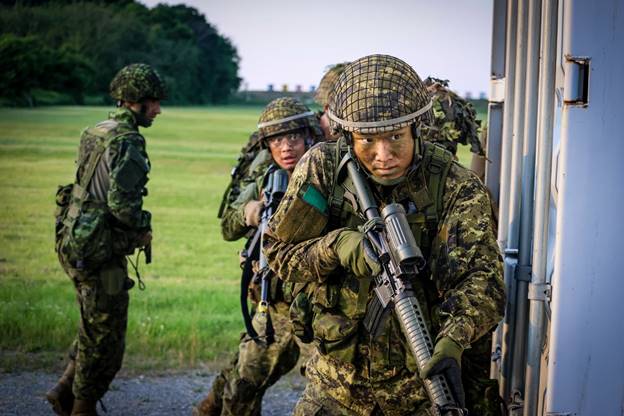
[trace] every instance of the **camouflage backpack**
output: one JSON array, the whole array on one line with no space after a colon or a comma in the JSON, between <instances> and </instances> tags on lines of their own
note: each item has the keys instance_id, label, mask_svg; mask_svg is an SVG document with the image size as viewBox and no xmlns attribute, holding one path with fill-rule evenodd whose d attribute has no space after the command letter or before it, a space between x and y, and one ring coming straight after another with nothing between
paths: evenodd
<instances>
[{"instance_id":1,"label":"camouflage backpack","mask_svg":"<svg viewBox=\"0 0 624 416\"><path fill-rule=\"evenodd\" d=\"M242 180L246 177L250 167L262 149L261 139L257 130L251 134L247 143L241 150L236 165L232 168L230 181L224 192L218 213L217 218L221 219L225 210L225 208L237 198L240 192L240 185Z\"/></svg>"},{"instance_id":2,"label":"camouflage backpack","mask_svg":"<svg viewBox=\"0 0 624 416\"><path fill-rule=\"evenodd\" d=\"M81 136L79 157L77 163L78 167L74 183L59 187L56 196L55 227L55 249L63 263L67 263L74 268L81 270L93 269L110 259L112 252L113 240L108 219L108 209L105 201L96 201L88 192L89 185L101 158L104 152L113 140L122 136L138 134L134 131L126 132L112 136L97 127L84 130Z\"/></svg>"}]
</instances>

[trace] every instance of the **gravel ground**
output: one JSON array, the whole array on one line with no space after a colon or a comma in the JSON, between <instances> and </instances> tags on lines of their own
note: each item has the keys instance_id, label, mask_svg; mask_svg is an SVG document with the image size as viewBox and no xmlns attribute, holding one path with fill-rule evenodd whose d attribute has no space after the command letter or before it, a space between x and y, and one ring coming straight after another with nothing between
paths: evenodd
<instances>
[{"instance_id":1,"label":"gravel ground","mask_svg":"<svg viewBox=\"0 0 624 416\"><path fill-rule=\"evenodd\" d=\"M118 377L112 384L103 401L108 413L106 414L98 404L98 414L109 416L117 415L140 416L163 415L190 415L193 404L197 403L207 392L215 375L214 373L190 372L182 375L154 376L139 376L130 378ZM0 373L0 415L48 415L53 413L45 398L45 393L57 380L58 375L42 372L32 371L27 372ZM263 415L276 416L290 414L305 385L305 380L294 371L268 390L263 401Z\"/></svg>"}]
</instances>

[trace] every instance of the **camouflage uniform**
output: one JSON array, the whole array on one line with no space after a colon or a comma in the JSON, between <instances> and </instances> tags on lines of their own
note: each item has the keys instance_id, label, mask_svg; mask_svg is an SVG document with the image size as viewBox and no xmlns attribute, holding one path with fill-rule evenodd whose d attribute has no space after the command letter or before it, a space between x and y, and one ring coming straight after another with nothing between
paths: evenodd
<instances>
[{"instance_id":1,"label":"camouflage uniform","mask_svg":"<svg viewBox=\"0 0 624 416\"><path fill-rule=\"evenodd\" d=\"M229 241L235 241L245 236L250 236L256 230L245 224L244 212L244 208L247 203L254 200L259 200L262 183L265 174L272 163L271 155L267 149L262 149L257 154L249 166L246 173L240 180L235 188L226 196L227 202L221 217L221 230L224 240Z\"/></svg>"},{"instance_id":2,"label":"camouflage uniform","mask_svg":"<svg viewBox=\"0 0 624 416\"><path fill-rule=\"evenodd\" d=\"M274 384L283 375L289 372L296 364L299 357L299 348L294 338L288 316L288 304L280 299L277 287L278 279L273 279L274 286L270 314L275 332L275 341L269 345L254 342L246 333L242 333L238 352L229 367L225 368L217 377L217 383L213 385L213 391L217 397L221 396L223 405L222 415L260 415L262 399L267 388ZM253 233L255 229L246 225L243 211L246 204L251 201L260 199L260 193L264 176L271 164L270 152L262 150L249 168L249 176L241 181L241 189L239 195L224 211L221 224L221 228L224 239L231 241ZM252 323L260 336L264 335L265 324L258 314L254 314ZM250 297L255 307L259 299L259 288L257 283L252 283L250 290Z\"/></svg>"},{"instance_id":3,"label":"camouflage uniform","mask_svg":"<svg viewBox=\"0 0 624 416\"><path fill-rule=\"evenodd\" d=\"M124 352L129 297L127 292L135 283L128 277L126 256L151 242L151 214L142 209L150 165L144 137L139 133L138 126L148 127L160 111L160 100L165 98L164 83L156 71L144 64L132 64L121 69L111 83L111 96L118 101L118 108L109 114L109 119L83 131L80 142L75 183L58 188L57 197L56 226L56 249L60 263L74 284L80 309L80 323L78 333L69 351L70 362L59 382L45 395L58 415L70 414L95 415L95 403L106 393L109 385L121 367Z\"/></svg>"},{"instance_id":4,"label":"camouflage uniform","mask_svg":"<svg viewBox=\"0 0 624 416\"><path fill-rule=\"evenodd\" d=\"M351 206L346 197L339 211L332 210L337 182L336 173L342 153L336 149L339 143L318 144L304 156L293 173L288 189L278 210L271 219L264 249L272 269L286 282L314 284L309 292L312 309L311 325L317 347L316 354L307 365L306 376L310 382L295 410L296 415L384 415L428 414L429 404L413 358L394 314L388 316L378 336L372 337L361 324L373 295L371 279L356 278L352 272L342 267L334 245L341 232L363 225L365 221ZM490 203L483 185L471 172L452 161L443 187L441 214L432 222L425 214L437 195L427 186L435 166L422 162L409 170L404 180L393 186L384 186L369 180L376 201L380 208L391 202L398 202L408 207L408 220L413 233L427 260L428 267L412 282L431 332L441 337L448 337L463 347L478 350L477 357L472 357L469 349L462 355L463 381L469 391L467 397L469 410L480 409L482 414L496 414L497 410L479 408L483 393L489 386L488 375L474 369L483 367L484 351L487 371L489 353L486 335L502 316L505 301L501 260L492 226ZM377 59L383 65L384 57L372 56L373 65ZM359 115L367 115L360 105ZM307 199L309 192L316 196Z\"/></svg>"},{"instance_id":5,"label":"camouflage uniform","mask_svg":"<svg viewBox=\"0 0 624 416\"><path fill-rule=\"evenodd\" d=\"M448 88L448 81L429 77L423 81L432 97L434 118L433 123L421 126L424 140L441 145L455 155L457 151L458 144L465 145L470 144L470 151L475 154L481 156L485 155L480 139L479 131L481 122L476 117L476 112L471 103L457 95Z\"/></svg>"},{"instance_id":6,"label":"camouflage uniform","mask_svg":"<svg viewBox=\"0 0 624 416\"><path fill-rule=\"evenodd\" d=\"M94 269L77 269L63 252L59 252L59 258L64 269L72 280L76 289L81 315L79 332L69 355L76 358L76 373L73 385L73 392L76 398L97 400L102 397L121 366L125 344L128 302L128 290L134 284L128 277L125 255L131 253L136 247L138 237L151 229L149 212L142 210L142 201L150 165L145 148L145 140L139 133L133 113L129 110L120 108L110 114L110 119L95 126L97 133L112 139L100 162L89 186L89 193L95 201L104 201L111 218L112 241L113 245L111 258ZM82 215L85 219L92 210L85 208ZM89 151L83 147L89 144L84 142L80 152ZM84 173L79 170L78 176Z\"/></svg>"},{"instance_id":7,"label":"camouflage uniform","mask_svg":"<svg viewBox=\"0 0 624 416\"><path fill-rule=\"evenodd\" d=\"M293 369L299 359L300 349L295 338L289 316L290 291L283 289L280 279L272 278L269 312L275 334L275 341L268 345L264 342L258 343L245 333L241 334L239 349L231 363L218 374L206 399L195 408L194 414L201 415L210 414L233 415L240 416L261 414L262 399L266 390L283 376ZM250 238L256 229L247 225L245 221L244 209L249 202L259 200L265 176L274 162L268 149L261 149L249 166L246 173L229 192L221 218L221 229L224 240L233 241L245 237ZM310 113L305 126L310 128L312 141L318 141L322 135L313 115L304 105L289 98L275 100L266 107L259 122L278 120L294 113ZM260 137L264 138L302 128L299 120L294 120L288 125L280 124L260 129ZM252 324L262 339L265 339L266 320L258 313L253 315ZM248 292L254 310L260 299L259 283L252 282ZM291 112L287 115L279 112L285 107Z\"/></svg>"}]
</instances>

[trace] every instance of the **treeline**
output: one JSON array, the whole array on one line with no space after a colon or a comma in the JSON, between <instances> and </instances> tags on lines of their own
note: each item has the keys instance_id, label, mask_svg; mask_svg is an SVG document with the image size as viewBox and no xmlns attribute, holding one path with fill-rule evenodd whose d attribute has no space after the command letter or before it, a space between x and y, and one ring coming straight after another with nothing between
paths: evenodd
<instances>
[{"instance_id":1,"label":"treeline","mask_svg":"<svg viewBox=\"0 0 624 416\"><path fill-rule=\"evenodd\" d=\"M32 105L58 103L89 104L111 103L107 86L117 70L130 63L143 62L154 66L166 80L169 94L168 104L196 104L223 103L238 89L240 82L238 75L239 59L236 49L228 39L220 35L198 10L184 5L169 6L161 4L151 9L133 0L73 1L2 1L0 7L0 103L15 105Z\"/></svg>"}]
</instances>

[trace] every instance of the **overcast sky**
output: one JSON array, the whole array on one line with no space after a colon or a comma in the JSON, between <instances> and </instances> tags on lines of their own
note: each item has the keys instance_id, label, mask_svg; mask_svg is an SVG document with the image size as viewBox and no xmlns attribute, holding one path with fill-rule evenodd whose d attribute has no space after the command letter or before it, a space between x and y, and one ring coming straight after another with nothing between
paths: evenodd
<instances>
[{"instance_id":1,"label":"overcast sky","mask_svg":"<svg viewBox=\"0 0 624 416\"><path fill-rule=\"evenodd\" d=\"M242 86L252 90L265 90L270 83L277 89L286 83L292 91L299 84L305 90L318 83L328 65L376 53L390 54L400 58L412 65L422 78L430 75L451 80L451 88L464 95L467 91L478 97L479 93L488 91L491 36L492 0L315 0L304 2L296 0L166 0L168 4L186 4L200 10L219 33L229 38L236 47L241 58L239 75L243 78ZM150 8L163 0L140 0Z\"/></svg>"}]
</instances>

